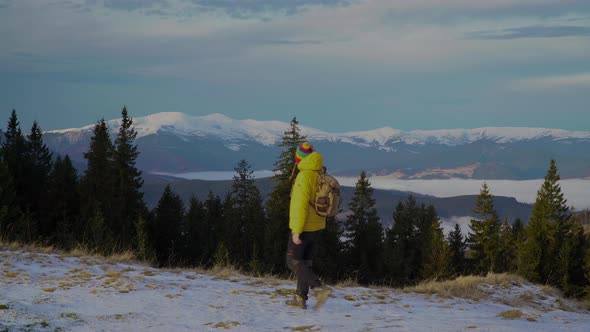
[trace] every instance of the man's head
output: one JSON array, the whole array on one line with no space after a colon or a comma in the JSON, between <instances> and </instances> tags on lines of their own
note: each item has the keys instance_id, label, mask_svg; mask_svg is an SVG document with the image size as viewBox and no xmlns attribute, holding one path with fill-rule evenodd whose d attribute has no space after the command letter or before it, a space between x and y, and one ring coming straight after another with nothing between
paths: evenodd
<instances>
[{"instance_id":1,"label":"man's head","mask_svg":"<svg viewBox=\"0 0 590 332\"><path fill-rule=\"evenodd\" d=\"M313 152L313 147L310 143L306 142L303 142L298 148L296 152L295 159L296 164L297 164L303 159L309 155Z\"/></svg>"}]
</instances>

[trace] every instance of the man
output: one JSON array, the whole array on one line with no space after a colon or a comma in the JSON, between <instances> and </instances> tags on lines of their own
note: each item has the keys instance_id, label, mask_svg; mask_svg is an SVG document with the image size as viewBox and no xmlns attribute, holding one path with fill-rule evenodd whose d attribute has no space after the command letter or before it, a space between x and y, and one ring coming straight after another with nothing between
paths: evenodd
<instances>
[{"instance_id":1,"label":"man","mask_svg":"<svg viewBox=\"0 0 590 332\"><path fill-rule=\"evenodd\" d=\"M323 158L319 153L314 151L312 146L307 142L303 142L296 151L296 165L299 170L293 185L290 203L289 224L291 231L289 239L286 257L288 267L297 275L297 288L295 298L287 301L287 305L305 309L310 287L313 291L316 298L315 309L319 308L327 299L332 291L329 287L322 285L318 277L312 270L312 261L321 230L325 228L326 218L318 215L311 204L315 200L316 189L319 173L323 168Z\"/></svg>"}]
</instances>

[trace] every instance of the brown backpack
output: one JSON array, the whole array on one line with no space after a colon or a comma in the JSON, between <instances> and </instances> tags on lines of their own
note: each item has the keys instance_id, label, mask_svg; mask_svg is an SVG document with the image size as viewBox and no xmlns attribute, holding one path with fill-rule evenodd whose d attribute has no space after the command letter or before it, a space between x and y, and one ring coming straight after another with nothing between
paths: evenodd
<instances>
[{"instance_id":1,"label":"brown backpack","mask_svg":"<svg viewBox=\"0 0 590 332\"><path fill-rule=\"evenodd\" d=\"M327 174L325 170L318 171L319 175L316 187L315 201L309 203L311 204L318 215L322 217L335 217L339 212L341 201L340 186L337 180L331 175Z\"/></svg>"}]
</instances>

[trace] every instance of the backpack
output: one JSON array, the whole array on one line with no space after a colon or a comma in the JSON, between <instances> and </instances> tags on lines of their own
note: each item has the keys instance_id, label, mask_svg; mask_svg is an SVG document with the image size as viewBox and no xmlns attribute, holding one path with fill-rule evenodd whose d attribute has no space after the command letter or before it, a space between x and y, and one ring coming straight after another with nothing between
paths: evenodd
<instances>
[{"instance_id":1,"label":"backpack","mask_svg":"<svg viewBox=\"0 0 590 332\"><path fill-rule=\"evenodd\" d=\"M338 214L341 202L340 186L337 180L331 175L327 174L325 170L318 171L319 175L316 187L315 201L309 203L311 204L318 215L322 217L334 217Z\"/></svg>"}]
</instances>

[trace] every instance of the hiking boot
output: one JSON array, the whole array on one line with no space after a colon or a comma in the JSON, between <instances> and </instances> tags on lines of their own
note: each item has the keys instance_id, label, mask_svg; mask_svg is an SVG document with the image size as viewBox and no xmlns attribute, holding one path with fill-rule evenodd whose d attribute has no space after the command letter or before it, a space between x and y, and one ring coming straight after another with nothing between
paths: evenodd
<instances>
[{"instance_id":1,"label":"hiking boot","mask_svg":"<svg viewBox=\"0 0 590 332\"><path fill-rule=\"evenodd\" d=\"M327 286L323 285L313 288L314 295L316 299L316 303L314 307L314 311L320 308L326 301L331 294L332 293L332 289Z\"/></svg>"},{"instance_id":2,"label":"hiking boot","mask_svg":"<svg viewBox=\"0 0 590 332\"><path fill-rule=\"evenodd\" d=\"M306 303L306 301L299 295L295 295L295 297L291 300L287 300L286 303L287 305L298 308L305 309L307 308Z\"/></svg>"}]
</instances>

